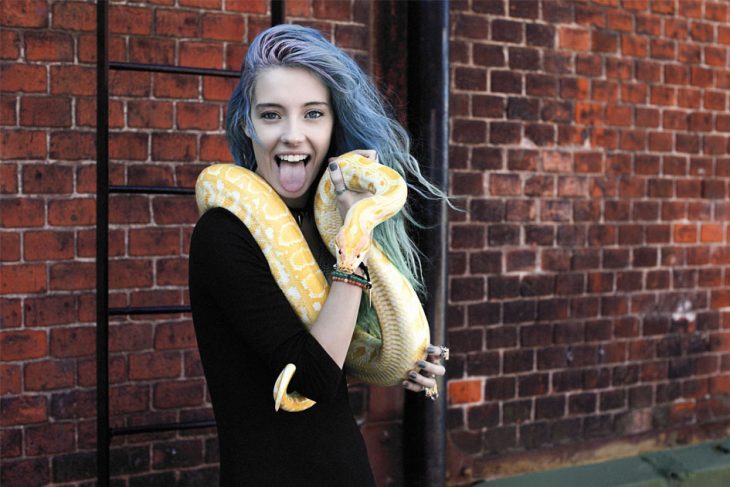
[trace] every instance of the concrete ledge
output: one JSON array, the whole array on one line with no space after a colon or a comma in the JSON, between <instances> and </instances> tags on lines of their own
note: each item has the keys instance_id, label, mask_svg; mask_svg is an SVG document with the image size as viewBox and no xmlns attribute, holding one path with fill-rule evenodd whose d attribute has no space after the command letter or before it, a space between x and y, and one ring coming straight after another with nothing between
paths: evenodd
<instances>
[{"instance_id":1,"label":"concrete ledge","mask_svg":"<svg viewBox=\"0 0 730 487\"><path fill-rule=\"evenodd\" d=\"M481 487L572 487L615 487L619 486L642 487L725 487L730 486L730 438L723 441L714 441L685 447L670 449L602 463L553 470L481 482L473 485Z\"/></svg>"}]
</instances>

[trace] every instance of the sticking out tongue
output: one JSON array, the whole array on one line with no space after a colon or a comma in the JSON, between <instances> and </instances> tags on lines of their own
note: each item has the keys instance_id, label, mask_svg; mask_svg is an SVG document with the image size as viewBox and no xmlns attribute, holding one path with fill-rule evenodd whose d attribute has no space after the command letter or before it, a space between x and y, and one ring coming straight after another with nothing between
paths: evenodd
<instances>
[{"instance_id":1,"label":"sticking out tongue","mask_svg":"<svg viewBox=\"0 0 730 487\"><path fill-rule=\"evenodd\" d=\"M302 189L306 182L306 171L304 161L293 163L281 161L279 167L279 177L282 187L289 192L296 193Z\"/></svg>"}]
</instances>

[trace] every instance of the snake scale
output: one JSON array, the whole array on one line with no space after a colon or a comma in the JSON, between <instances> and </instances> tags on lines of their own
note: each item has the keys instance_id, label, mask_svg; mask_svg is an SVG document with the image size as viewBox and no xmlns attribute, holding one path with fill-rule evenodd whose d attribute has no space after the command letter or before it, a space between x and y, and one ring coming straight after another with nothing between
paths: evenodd
<instances>
[{"instance_id":1,"label":"snake scale","mask_svg":"<svg viewBox=\"0 0 730 487\"><path fill-rule=\"evenodd\" d=\"M338 267L350 272L359 264L361 255L368 251L368 266L372 283L371 298L380 326L380 333L370 333L361 326L356 326L346 359L348 374L369 384L389 386L401 383L417 361L425 359L429 336L429 327L421 304L413 288L374 241L369 238L373 228L397 213L406 202L407 186L402 177L392 169L355 153L348 153L336 159L349 189L373 194L352 205L343 222L336 207L334 186L326 173L318 184L314 205L315 222L323 240L332 254L338 258ZM276 281L303 324L308 328L314 323L327 296L328 282L316 262L298 225L284 202L265 180L250 170L230 164L218 164L207 167L196 181L196 201L200 214L214 207L221 207L230 211L246 225L261 249ZM315 402L295 392L287 393L287 386L296 369L289 363L280 374L274 386L275 408L295 412L310 408Z\"/></svg>"}]
</instances>

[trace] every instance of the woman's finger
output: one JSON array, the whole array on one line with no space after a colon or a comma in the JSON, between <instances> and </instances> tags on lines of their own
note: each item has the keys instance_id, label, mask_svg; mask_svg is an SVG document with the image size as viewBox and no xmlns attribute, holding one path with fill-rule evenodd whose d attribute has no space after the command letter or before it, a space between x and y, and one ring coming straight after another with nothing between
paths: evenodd
<instances>
[{"instance_id":1,"label":"woman's finger","mask_svg":"<svg viewBox=\"0 0 730 487\"><path fill-rule=\"evenodd\" d=\"M428 354L428 360L432 362L437 362L442 359L446 361L449 360L449 349L446 347L429 344L426 350Z\"/></svg>"},{"instance_id":2,"label":"woman's finger","mask_svg":"<svg viewBox=\"0 0 730 487\"><path fill-rule=\"evenodd\" d=\"M443 376L445 373L445 367L436 363L425 361L418 361L416 365L421 371L424 374L431 377L436 376Z\"/></svg>"},{"instance_id":3,"label":"woman's finger","mask_svg":"<svg viewBox=\"0 0 730 487\"><path fill-rule=\"evenodd\" d=\"M343 193L347 190L344 179L343 175L339 166L334 160L335 159L330 159L329 166L329 171L330 177L334 186L334 190L337 196L341 195Z\"/></svg>"},{"instance_id":4,"label":"woman's finger","mask_svg":"<svg viewBox=\"0 0 730 487\"><path fill-rule=\"evenodd\" d=\"M371 150L357 149L359 150L354 150L353 152L368 158L372 160L377 162L378 160L378 156L376 151L375 150Z\"/></svg>"},{"instance_id":5,"label":"woman's finger","mask_svg":"<svg viewBox=\"0 0 730 487\"><path fill-rule=\"evenodd\" d=\"M423 388L428 388L433 387L436 383L435 379L422 375L414 371L410 371L408 375L408 380L419 385Z\"/></svg>"},{"instance_id":6,"label":"woman's finger","mask_svg":"<svg viewBox=\"0 0 730 487\"><path fill-rule=\"evenodd\" d=\"M406 380L402 384L405 389L415 392L420 392L424 390L425 389L421 386L410 381Z\"/></svg>"}]
</instances>

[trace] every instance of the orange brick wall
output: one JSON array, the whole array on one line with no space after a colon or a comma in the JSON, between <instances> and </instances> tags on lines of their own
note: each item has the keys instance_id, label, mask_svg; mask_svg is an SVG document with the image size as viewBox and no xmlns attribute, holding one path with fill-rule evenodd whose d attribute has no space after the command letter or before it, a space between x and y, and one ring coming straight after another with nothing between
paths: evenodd
<instances>
[{"instance_id":1,"label":"orange brick wall","mask_svg":"<svg viewBox=\"0 0 730 487\"><path fill-rule=\"evenodd\" d=\"M728 345L730 262L729 256L730 132L730 12L728 2L681 0L451 0L450 193L461 198L467 213L452 213L450 229L449 342L454 354L449 369L449 481L456 483L608 458L724 434L730 418L730 349Z\"/></svg>"}]
</instances>

